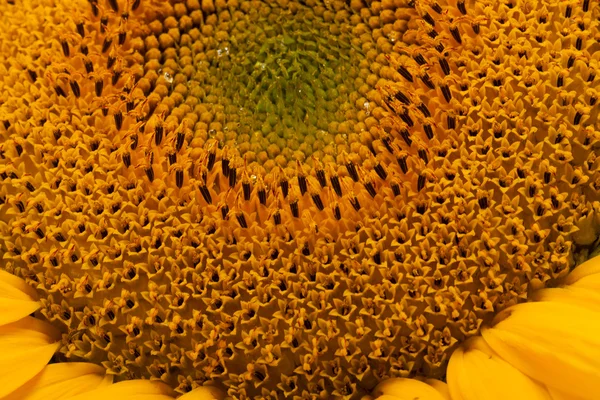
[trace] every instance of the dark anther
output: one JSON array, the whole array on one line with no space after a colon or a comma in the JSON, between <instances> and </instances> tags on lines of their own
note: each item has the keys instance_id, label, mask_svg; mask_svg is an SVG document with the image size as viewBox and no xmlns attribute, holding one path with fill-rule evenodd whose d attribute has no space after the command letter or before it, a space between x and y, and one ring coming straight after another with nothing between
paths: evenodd
<instances>
[{"instance_id":1,"label":"dark anther","mask_svg":"<svg viewBox=\"0 0 600 400\"><path fill-rule=\"evenodd\" d=\"M225 158L223 158L221 162L222 172L222 174L226 177L230 176L229 175L230 169L230 163L229 159Z\"/></svg>"},{"instance_id":2,"label":"dark anther","mask_svg":"<svg viewBox=\"0 0 600 400\"><path fill-rule=\"evenodd\" d=\"M101 97L103 90L104 85L104 81L101 79L99 79L95 81L95 92L97 97Z\"/></svg>"},{"instance_id":3,"label":"dark anther","mask_svg":"<svg viewBox=\"0 0 600 400\"><path fill-rule=\"evenodd\" d=\"M76 24L76 28L79 35L83 38L85 35L84 23L83 22L79 22Z\"/></svg>"},{"instance_id":4,"label":"dark anther","mask_svg":"<svg viewBox=\"0 0 600 400\"><path fill-rule=\"evenodd\" d=\"M359 179L356 167L352 161L346 163L346 168L351 178L356 182L358 182Z\"/></svg>"},{"instance_id":5,"label":"dark anther","mask_svg":"<svg viewBox=\"0 0 600 400\"><path fill-rule=\"evenodd\" d=\"M123 162L126 168L130 168L129 167L131 164L131 157L129 152L123 154Z\"/></svg>"},{"instance_id":6,"label":"dark anther","mask_svg":"<svg viewBox=\"0 0 600 400\"><path fill-rule=\"evenodd\" d=\"M397 70L405 79L412 83L413 81L413 77L411 73L403 66L399 66Z\"/></svg>"},{"instance_id":7,"label":"dark anther","mask_svg":"<svg viewBox=\"0 0 600 400\"><path fill-rule=\"evenodd\" d=\"M151 182L153 182L154 178L154 172L152 166L148 166L150 167L144 169L146 175L150 181Z\"/></svg>"},{"instance_id":8,"label":"dark anther","mask_svg":"<svg viewBox=\"0 0 600 400\"><path fill-rule=\"evenodd\" d=\"M80 47L80 51L82 54L87 56L89 54L89 50L87 45L85 44L81 44Z\"/></svg>"},{"instance_id":9,"label":"dark anther","mask_svg":"<svg viewBox=\"0 0 600 400\"><path fill-rule=\"evenodd\" d=\"M106 53L109 50L113 40L108 37L106 37L103 42L102 49L102 53Z\"/></svg>"},{"instance_id":10,"label":"dark anther","mask_svg":"<svg viewBox=\"0 0 600 400\"><path fill-rule=\"evenodd\" d=\"M577 111L575 116L574 119L573 123L574 125L578 125L580 123L582 116L583 116L581 112Z\"/></svg>"},{"instance_id":11,"label":"dark anther","mask_svg":"<svg viewBox=\"0 0 600 400\"><path fill-rule=\"evenodd\" d=\"M36 235L41 239L45 237L45 235L41 228L37 228L35 231Z\"/></svg>"},{"instance_id":12,"label":"dark anther","mask_svg":"<svg viewBox=\"0 0 600 400\"><path fill-rule=\"evenodd\" d=\"M275 225L280 225L281 223L281 216L278 210L273 214L273 218Z\"/></svg>"},{"instance_id":13,"label":"dark anther","mask_svg":"<svg viewBox=\"0 0 600 400\"><path fill-rule=\"evenodd\" d=\"M265 205L266 205L267 194L265 189L263 188L258 191L259 200L260 204Z\"/></svg>"},{"instance_id":14,"label":"dark anther","mask_svg":"<svg viewBox=\"0 0 600 400\"><path fill-rule=\"evenodd\" d=\"M391 186L394 196L396 196L400 195L400 187L397 183L393 183L389 186Z\"/></svg>"},{"instance_id":15,"label":"dark anther","mask_svg":"<svg viewBox=\"0 0 600 400\"><path fill-rule=\"evenodd\" d=\"M177 133L176 144L176 150L178 153L181 149L183 145L185 137L185 135L183 132L179 132Z\"/></svg>"},{"instance_id":16,"label":"dark anther","mask_svg":"<svg viewBox=\"0 0 600 400\"><path fill-rule=\"evenodd\" d=\"M126 302L127 307L131 309L132 308L134 307L135 303L130 299L129 298Z\"/></svg>"},{"instance_id":17,"label":"dark anther","mask_svg":"<svg viewBox=\"0 0 600 400\"><path fill-rule=\"evenodd\" d=\"M437 37L438 36L438 32L434 29L431 29L431 30L427 32L428 36L430 36L432 39Z\"/></svg>"},{"instance_id":18,"label":"dark anther","mask_svg":"<svg viewBox=\"0 0 600 400\"><path fill-rule=\"evenodd\" d=\"M58 96L67 97L65 92L63 88L61 86L57 85L53 88L55 88L55 91Z\"/></svg>"},{"instance_id":19,"label":"dark anther","mask_svg":"<svg viewBox=\"0 0 600 400\"><path fill-rule=\"evenodd\" d=\"M340 220L341 218L341 213L340 209L338 205L335 205L334 209L333 210L334 216L336 220Z\"/></svg>"},{"instance_id":20,"label":"dark anther","mask_svg":"<svg viewBox=\"0 0 600 400\"><path fill-rule=\"evenodd\" d=\"M455 129L456 127L456 120L454 116L448 115L447 117L447 121L448 129Z\"/></svg>"},{"instance_id":21,"label":"dark anther","mask_svg":"<svg viewBox=\"0 0 600 400\"><path fill-rule=\"evenodd\" d=\"M449 75L451 72L450 67L446 58L442 57L439 58L439 63L441 68L445 75Z\"/></svg>"},{"instance_id":22,"label":"dark anther","mask_svg":"<svg viewBox=\"0 0 600 400\"><path fill-rule=\"evenodd\" d=\"M112 67L116 61L116 58L112 56L108 56L107 61L107 69L113 68Z\"/></svg>"},{"instance_id":23,"label":"dark anther","mask_svg":"<svg viewBox=\"0 0 600 400\"><path fill-rule=\"evenodd\" d=\"M209 171L211 171L214 166L216 159L216 153L215 151L211 151L208 156L207 169Z\"/></svg>"},{"instance_id":24,"label":"dark anther","mask_svg":"<svg viewBox=\"0 0 600 400\"><path fill-rule=\"evenodd\" d=\"M427 151L424 149L419 149L418 152L419 157L427 164L428 162L428 158Z\"/></svg>"},{"instance_id":25,"label":"dark anther","mask_svg":"<svg viewBox=\"0 0 600 400\"><path fill-rule=\"evenodd\" d=\"M401 91L397 91L394 96L397 100L407 105L411 104L411 102L409 98L403 93Z\"/></svg>"},{"instance_id":26,"label":"dark anther","mask_svg":"<svg viewBox=\"0 0 600 400\"><path fill-rule=\"evenodd\" d=\"M76 254L72 254L71 257L71 261L73 262L77 262L79 258L78 257Z\"/></svg>"},{"instance_id":27,"label":"dark anther","mask_svg":"<svg viewBox=\"0 0 600 400\"><path fill-rule=\"evenodd\" d=\"M302 175L298 175L297 178L301 193L303 195L306 193L307 189L307 183L306 176Z\"/></svg>"},{"instance_id":28,"label":"dark anther","mask_svg":"<svg viewBox=\"0 0 600 400\"><path fill-rule=\"evenodd\" d=\"M378 252L373 256L373 261L378 265L382 264L381 263L381 254L382 253Z\"/></svg>"},{"instance_id":29,"label":"dark anther","mask_svg":"<svg viewBox=\"0 0 600 400\"><path fill-rule=\"evenodd\" d=\"M314 203L321 212L324 208L324 206L323 204L319 194L317 193L311 196Z\"/></svg>"},{"instance_id":30,"label":"dark anther","mask_svg":"<svg viewBox=\"0 0 600 400\"><path fill-rule=\"evenodd\" d=\"M363 184L365 188L372 198L374 198L376 195L377 194L372 182L367 182Z\"/></svg>"},{"instance_id":31,"label":"dark anther","mask_svg":"<svg viewBox=\"0 0 600 400\"><path fill-rule=\"evenodd\" d=\"M487 197L483 197L479 199L478 202L481 209L487 209L488 207L488 201Z\"/></svg>"},{"instance_id":32,"label":"dark anther","mask_svg":"<svg viewBox=\"0 0 600 400\"><path fill-rule=\"evenodd\" d=\"M450 89L447 85L443 84L439 86L440 87L445 100L449 103L452 98L452 95Z\"/></svg>"},{"instance_id":33,"label":"dark anther","mask_svg":"<svg viewBox=\"0 0 600 400\"><path fill-rule=\"evenodd\" d=\"M301 251L304 256L309 256L311 254L310 249L308 243L305 243Z\"/></svg>"},{"instance_id":34,"label":"dark anther","mask_svg":"<svg viewBox=\"0 0 600 400\"><path fill-rule=\"evenodd\" d=\"M226 203L221 209L221 215L223 220L226 220L228 216L229 211L229 207Z\"/></svg>"},{"instance_id":35,"label":"dark anther","mask_svg":"<svg viewBox=\"0 0 600 400\"><path fill-rule=\"evenodd\" d=\"M244 200L247 201L250 199L251 191L251 186L249 182L243 182L242 185Z\"/></svg>"},{"instance_id":36,"label":"dark anther","mask_svg":"<svg viewBox=\"0 0 600 400\"><path fill-rule=\"evenodd\" d=\"M429 13L425 12L423 16L422 14L422 17L426 22L432 26L435 26L435 22L434 20Z\"/></svg>"},{"instance_id":37,"label":"dark anther","mask_svg":"<svg viewBox=\"0 0 600 400\"><path fill-rule=\"evenodd\" d=\"M212 198L210 193L209 190L206 185L203 185L199 187L199 189L204 199L208 204L212 204Z\"/></svg>"},{"instance_id":38,"label":"dark anther","mask_svg":"<svg viewBox=\"0 0 600 400\"><path fill-rule=\"evenodd\" d=\"M569 5L568 5L565 10L565 18L571 18L572 12L572 7Z\"/></svg>"},{"instance_id":39,"label":"dark anther","mask_svg":"<svg viewBox=\"0 0 600 400\"><path fill-rule=\"evenodd\" d=\"M237 169L233 168L231 168L229 174L228 180L229 182L229 186L232 188L234 188L237 182Z\"/></svg>"},{"instance_id":40,"label":"dark anther","mask_svg":"<svg viewBox=\"0 0 600 400\"><path fill-rule=\"evenodd\" d=\"M417 54L413 56L414 60L420 65L425 65L427 63L422 54L418 53Z\"/></svg>"},{"instance_id":41,"label":"dark anther","mask_svg":"<svg viewBox=\"0 0 600 400\"><path fill-rule=\"evenodd\" d=\"M27 71L32 81L35 82L37 79L37 73L35 71L28 68Z\"/></svg>"},{"instance_id":42,"label":"dark anther","mask_svg":"<svg viewBox=\"0 0 600 400\"><path fill-rule=\"evenodd\" d=\"M422 112L425 117L431 117L431 114L427 106L423 103L422 103L416 107Z\"/></svg>"},{"instance_id":43,"label":"dark anther","mask_svg":"<svg viewBox=\"0 0 600 400\"><path fill-rule=\"evenodd\" d=\"M323 169L319 169L316 173L317 180L318 180L321 187L325 187L326 185L326 177L325 172Z\"/></svg>"},{"instance_id":44,"label":"dark anther","mask_svg":"<svg viewBox=\"0 0 600 400\"><path fill-rule=\"evenodd\" d=\"M70 49L69 45L67 41L63 39L62 41L61 39L61 44L62 50L65 56L68 57L70 56Z\"/></svg>"},{"instance_id":45,"label":"dark anther","mask_svg":"<svg viewBox=\"0 0 600 400\"><path fill-rule=\"evenodd\" d=\"M122 128L123 120L123 116L121 111L117 111L113 116L114 120L117 130L119 130Z\"/></svg>"},{"instance_id":46,"label":"dark anther","mask_svg":"<svg viewBox=\"0 0 600 400\"><path fill-rule=\"evenodd\" d=\"M480 25L478 23L474 23L470 26L472 26L473 31L475 34L479 34L480 32Z\"/></svg>"},{"instance_id":47,"label":"dark anther","mask_svg":"<svg viewBox=\"0 0 600 400\"><path fill-rule=\"evenodd\" d=\"M408 166L406 161L407 157L406 155L402 155L404 156L400 156L396 157L396 159L402 171L402 172L406 174L408 171Z\"/></svg>"},{"instance_id":48,"label":"dark anther","mask_svg":"<svg viewBox=\"0 0 600 400\"><path fill-rule=\"evenodd\" d=\"M462 41L460 33L457 27L455 27L449 29L454 39L460 44L462 43Z\"/></svg>"},{"instance_id":49,"label":"dark anther","mask_svg":"<svg viewBox=\"0 0 600 400\"><path fill-rule=\"evenodd\" d=\"M245 217L243 213L244 212L239 212L236 216L236 218L239 224L242 228L247 228L247 225Z\"/></svg>"},{"instance_id":50,"label":"dark anther","mask_svg":"<svg viewBox=\"0 0 600 400\"><path fill-rule=\"evenodd\" d=\"M299 216L299 209L298 202L299 201L295 200L294 201L290 203L290 207L293 217L298 218Z\"/></svg>"},{"instance_id":51,"label":"dark anther","mask_svg":"<svg viewBox=\"0 0 600 400\"><path fill-rule=\"evenodd\" d=\"M176 173L176 184L178 188L181 188L183 185L184 179L184 175L183 170L177 170Z\"/></svg>"},{"instance_id":52,"label":"dark anther","mask_svg":"<svg viewBox=\"0 0 600 400\"><path fill-rule=\"evenodd\" d=\"M543 205L541 204L540 204L537 209L537 213L536 211L537 216L541 216L540 217L544 214L545 210Z\"/></svg>"},{"instance_id":53,"label":"dark anther","mask_svg":"<svg viewBox=\"0 0 600 400\"><path fill-rule=\"evenodd\" d=\"M424 188L426 180L426 177L423 175L419 175L418 178L417 187L417 191L419 192Z\"/></svg>"},{"instance_id":54,"label":"dark anther","mask_svg":"<svg viewBox=\"0 0 600 400\"><path fill-rule=\"evenodd\" d=\"M409 131L406 129L402 129L400 132L401 137L402 137L409 147L410 145L411 147L412 142Z\"/></svg>"},{"instance_id":55,"label":"dark anther","mask_svg":"<svg viewBox=\"0 0 600 400\"><path fill-rule=\"evenodd\" d=\"M119 12L119 8L117 0L108 0L108 2L110 6L116 14L117 13Z\"/></svg>"},{"instance_id":56,"label":"dark anther","mask_svg":"<svg viewBox=\"0 0 600 400\"><path fill-rule=\"evenodd\" d=\"M339 177L336 175L334 175L330 177L330 181L334 190L338 197L341 197L342 195L342 191L341 186L339 181Z\"/></svg>"},{"instance_id":57,"label":"dark anther","mask_svg":"<svg viewBox=\"0 0 600 400\"><path fill-rule=\"evenodd\" d=\"M563 85L563 76L558 75L560 76L557 77L557 81L556 86L558 87L562 87Z\"/></svg>"},{"instance_id":58,"label":"dark anther","mask_svg":"<svg viewBox=\"0 0 600 400\"><path fill-rule=\"evenodd\" d=\"M375 171L380 178L384 180L387 178L387 173L384 167L379 163L374 167L374 169Z\"/></svg>"},{"instance_id":59,"label":"dark anther","mask_svg":"<svg viewBox=\"0 0 600 400\"><path fill-rule=\"evenodd\" d=\"M122 46L125 42L127 34L127 32L125 31L118 33L118 44Z\"/></svg>"},{"instance_id":60,"label":"dark anther","mask_svg":"<svg viewBox=\"0 0 600 400\"><path fill-rule=\"evenodd\" d=\"M111 81L111 82L113 86L116 85L122 74L122 71L120 70L114 70L112 74Z\"/></svg>"},{"instance_id":61,"label":"dark anther","mask_svg":"<svg viewBox=\"0 0 600 400\"><path fill-rule=\"evenodd\" d=\"M130 146L131 150L135 150L137 148L139 141L138 135L137 134L133 134L129 137L131 138L131 142Z\"/></svg>"},{"instance_id":62,"label":"dark anther","mask_svg":"<svg viewBox=\"0 0 600 400\"><path fill-rule=\"evenodd\" d=\"M154 137L155 141L155 145L160 145L162 141L164 130L162 124L158 124L155 128L155 133Z\"/></svg>"},{"instance_id":63,"label":"dark anther","mask_svg":"<svg viewBox=\"0 0 600 400\"><path fill-rule=\"evenodd\" d=\"M93 64L90 60L86 60L84 63L86 70L87 73L89 74L93 72L94 70Z\"/></svg>"},{"instance_id":64,"label":"dark anther","mask_svg":"<svg viewBox=\"0 0 600 400\"><path fill-rule=\"evenodd\" d=\"M400 118L410 127L412 127L414 126L414 122L410 116L409 114L409 110L405 108L403 113L399 114Z\"/></svg>"},{"instance_id":65,"label":"dark anther","mask_svg":"<svg viewBox=\"0 0 600 400\"><path fill-rule=\"evenodd\" d=\"M354 196L349 199L353 207L356 211L359 211L361 207L361 206L357 197L355 196Z\"/></svg>"},{"instance_id":66,"label":"dark anther","mask_svg":"<svg viewBox=\"0 0 600 400\"><path fill-rule=\"evenodd\" d=\"M434 135L433 130L430 124L424 124L423 127L425 133L427 138L430 139L432 139Z\"/></svg>"}]
</instances>

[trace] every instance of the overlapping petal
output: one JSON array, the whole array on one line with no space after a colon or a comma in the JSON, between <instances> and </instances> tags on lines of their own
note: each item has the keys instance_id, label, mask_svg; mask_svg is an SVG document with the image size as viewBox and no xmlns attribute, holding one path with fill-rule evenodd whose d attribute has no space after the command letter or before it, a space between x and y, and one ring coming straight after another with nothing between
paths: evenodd
<instances>
[{"instance_id":1,"label":"overlapping petal","mask_svg":"<svg viewBox=\"0 0 600 400\"><path fill-rule=\"evenodd\" d=\"M575 305L556 302L543 301L521 304L509 310L509 315L493 327L482 330L483 337L490 347L506 361L530 377L548 386L571 396L578 396L584 399L593 399L600 390L600 338L598 334L600 330L600 313Z\"/></svg>"},{"instance_id":2,"label":"overlapping petal","mask_svg":"<svg viewBox=\"0 0 600 400\"><path fill-rule=\"evenodd\" d=\"M475 337L458 348L452 355L448 366L447 377L452 400L503 400L507 399L540 400L550 400L549 394L546 389L500 358L484 341L481 337Z\"/></svg>"},{"instance_id":3,"label":"overlapping petal","mask_svg":"<svg viewBox=\"0 0 600 400\"><path fill-rule=\"evenodd\" d=\"M11 393L37 375L46 365L58 347L60 336L59 332L49 324L31 317L26 317L20 320L0 327L0 399Z\"/></svg>"},{"instance_id":4,"label":"overlapping petal","mask_svg":"<svg viewBox=\"0 0 600 400\"><path fill-rule=\"evenodd\" d=\"M97 389L68 398L68 400L173 400L174 394L173 390L166 385L160 382L137 379L138 380L124 381L110 385L101 387Z\"/></svg>"},{"instance_id":5,"label":"overlapping petal","mask_svg":"<svg viewBox=\"0 0 600 400\"><path fill-rule=\"evenodd\" d=\"M11 323L23 318L37 310L40 306L35 289L31 288L25 281L5 271L0 269L0 326Z\"/></svg>"},{"instance_id":6,"label":"overlapping petal","mask_svg":"<svg viewBox=\"0 0 600 400\"><path fill-rule=\"evenodd\" d=\"M178 398L178 400L221 400L225 398L225 393L217 388L210 386L203 386L197 388L186 394Z\"/></svg>"},{"instance_id":7,"label":"overlapping petal","mask_svg":"<svg viewBox=\"0 0 600 400\"><path fill-rule=\"evenodd\" d=\"M373 394L377 400L412 400L416 398L423 400L450 400L443 388L445 385L441 382L437 381L435 387L415 379L401 378L390 378L382 382L374 389ZM435 388L442 388L441 391Z\"/></svg>"},{"instance_id":8,"label":"overlapping petal","mask_svg":"<svg viewBox=\"0 0 600 400\"><path fill-rule=\"evenodd\" d=\"M98 365L90 363L59 363L46 366L39 374L15 391L1 400L63 400L111 384L112 380L112 376L107 376L104 368Z\"/></svg>"}]
</instances>

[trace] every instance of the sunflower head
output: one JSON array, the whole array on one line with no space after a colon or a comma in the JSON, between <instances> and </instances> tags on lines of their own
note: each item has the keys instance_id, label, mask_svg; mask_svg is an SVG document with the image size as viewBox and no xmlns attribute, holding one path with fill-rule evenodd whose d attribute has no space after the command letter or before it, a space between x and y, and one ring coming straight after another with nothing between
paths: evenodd
<instances>
[{"instance_id":1,"label":"sunflower head","mask_svg":"<svg viewBox=\"0 0 600 400\"><path fill-rule=\"evenodd\" d=\"M596 240L599 232L597 156L597 23L585 3L369 1L102 1L44 2L1 5L0 112L0 241L4 269L24 278L40 295L39 315L63 332L58 360L96 362L120 380L143 377L163 381L182 394L208 381L236 397L358 397L387 377L442 376L451 351L505 308L526 300L533 289L556 284Z\"/></svg>"}]
</instances>

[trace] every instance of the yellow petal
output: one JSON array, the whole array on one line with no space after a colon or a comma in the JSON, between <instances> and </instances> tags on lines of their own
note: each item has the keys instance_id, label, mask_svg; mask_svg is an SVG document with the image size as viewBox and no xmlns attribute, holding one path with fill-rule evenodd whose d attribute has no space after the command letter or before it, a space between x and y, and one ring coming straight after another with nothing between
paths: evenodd
<instances>
[{"instance_id":1,"label":"yellow petal","mask_svg":"<svg viewBox=\"0 0 600 400\"><path fill-rule=\"evenodd\" d=\"M226 394L217 388L209 386L202 386L204 387L199 387L184 395L178 398L178 400L221 400L225 398Z\"/></svg>"},{"instance_id":2,"label":"yellow petal","mask_svg":"<svg viewBox=\"0 0 600 400\"><path fill-rule=\"evenodd\" d=\"M587 308L591 311L600 312L600 293L584 287L580 287L573 285L560 288L552 288L542 289L535 292L530 296L529 300L536 301L545 301L556 302L566 304L570 304L584 308Z\"/></svg>"},{"instance_id":3,"label":"yellow petal","mask_svg":"<svg viewBox=\"0 0 600 400\"><path fill-rule=\"evenodd\" d=\"M445 400L451 400L451 398L448 385L446 383L436 379L425 379L424 382L429 385L431 386L439 392Z\"/></svg>"},{"instance_id":4,"label":"yellow petal","mask_svg":"<svg viewBox=\"0 0 600 400\"><path fill-rule=\"evenodd\" d=\"M443 395L431 386L415 379L401 378L391 378L383 381L377 385L372 394L378 399L384 399L384 396L394 396L389 399L395 398L397 400L412 400L416 398L420 400L445 400Z\"/></svg>"},{"instance_id":5,"label":"yellow petal","mask_svg":"<svg viewBox=\"0 0 600 400\"><path fill-rule=\"evenodd\" d=\"M46 366L40 373L7 397L1 400L56 400L67 399L73 396L83 393L111 384L113 378L106 375L103 367L90 363L71 363L65 362Z\"/></svg>"},{"instance_id":6,"label":"yellow petal","mask_svg":"<svg viewBox=\"0 0 600 400\"><path fill-rule=\"evenodd\" d=\"M551 400L546 389L500 358L487 346L481 337L476 337L466 342L454 351L450 359L447 371L448 384L453 400L503 400L508 399L521 400Z\"/></svg>"},{"instance_id":7,"label":"yellow petal","mask_svg":"<svg viewBox=\"0 0 600 400\"><path fill-rule=\"evenodd\" d=\"M51 325L31 317L26 317L18 321L0 327L0 399L11 393L37 375L46 365L58 348L60 335Z\"/></svg>"},{"instance_id":8,"label":"yellow petal","mask_svg":"<svg viewBox=\"0 0 600 400\"><path fill-rule=\"evenodd\" d=\"M481 330L485 340L498 355L523 373L545 385L563 392L567 395L592 399L600 390L600 314L582 307L554 302L534 302L516 305L502 313L505 317L495 327Z\"/></svg>"},{"instance_id":9,"label":"yellow petal","mask_svg":"<svg viewBox=\"0 0 600 400\"><path fill-rule=\"evenodd\" d=\"M135 380L123 381L69 398L68 400L173 400L173 390L166 385L160 382L138 379Z\"/></svg>"},{"instance_id":10,"label":"yellow petal","mask_svg":"<svg viewBox=\"0 0 600 400\"><path fill-rule=\"evenodd\" d=\"M556 389L548 388L549 393L552 400L585 400L584 398L567 395L564 394L564 393L557 390Z\"/></svg>"},{"instance_id":11,"label":"yellow petal","mask_svg":"<svg viewBox=\"0 0 600 400\"><path fill-rule=\"evenodd\" d=\"M35 289L29 285L22 279L5 271L0 269L0 293L3 293L8 290L15 289L25 294L30 298L36 300L39 298Z\"/></svg>"},{"instance_id":12,"label":"yellow petal","mask_svg":"<svg viewBox=\"0 0 600 400\"><path fill-rule=\"evenodd\" d=\"M0 269L0 326L11 323L23 318L37 310L40 305L37 299L37 295L34 290L21 279Z\"/></svg>"},{"instance_id":13,"label":"yellow petal","mask_svg":"<svg viewBox=\"0 0 600 400\"><path fill-rule=\"evenodd\" d=\"M600 257L594 257L585 262L578 266L566 276L564 283L567 285L571 285L585 278L594 276L596 277L600 276ZM600 285L595 288L600 290Z\"/></svg>"}]
</instances>

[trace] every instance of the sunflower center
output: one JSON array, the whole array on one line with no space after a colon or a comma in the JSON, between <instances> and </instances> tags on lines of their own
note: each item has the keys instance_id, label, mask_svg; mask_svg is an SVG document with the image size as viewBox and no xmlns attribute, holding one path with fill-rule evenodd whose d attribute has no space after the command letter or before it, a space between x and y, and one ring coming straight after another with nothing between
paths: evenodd
<instances>
[{"instance_id":1,"label":"sunflower center","mask_svg":"<svg viewBox=\"0 0 600 400\"><path fill-rule=\"evenodd\" d=\"M249 153L250 158L264 150L271 159L282 153L286 159L303 159L324 148L326 143L332 142L336 125L345 120L345 111L356 108L349 96L357 91L353 83L359 72L358 64L364 57L359 49L352 47L349 35L350 27L348 21L326 21L327 15L317 15L313 10L298 4L288 7L271 7L263 3L256 9L243 15L234 24L227 38L216 45L216 50L209 53L209 61L198 64L197 68L211 85L207 90L207 96L213 96L216 101L212 108L222 108L225 115L222 129L210 129L208 134L231 146L239 147L241 154Z\"/></svg>"},{"instance_id":2,"label":"sunflower center","mask_svg":"<svg viewBox=\"0 0 600 400\"><path fill-rule=\"evenodd\" d=\"M224 10L206 16L198 28L189 30L189 34L171 34L172 16L149 23L163 29L152 29L163 52L155 57L156 49L146 49L146 72L155 69L169 93L184 92L198 103L194 110L199 120L194 133L195 145L203 145L207 140L216 139L221 146L232 148L249 162L257 162L268 171L275 166L295 165L298 160L312 165L311 157L333 161L342 152L356 152L353 143L364 143L365 119L372 115L376 105L367 94L376 90L377 75L372 72L374 58L379 52L365 45L364 35L371 37L373 32L361 16L348 7L307 6L298 2L284 3L253 2L242 10Z\"/></svg>"}]
</instances>

